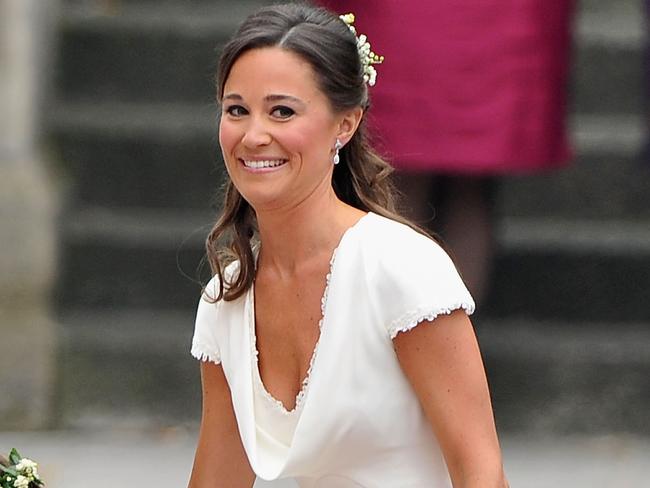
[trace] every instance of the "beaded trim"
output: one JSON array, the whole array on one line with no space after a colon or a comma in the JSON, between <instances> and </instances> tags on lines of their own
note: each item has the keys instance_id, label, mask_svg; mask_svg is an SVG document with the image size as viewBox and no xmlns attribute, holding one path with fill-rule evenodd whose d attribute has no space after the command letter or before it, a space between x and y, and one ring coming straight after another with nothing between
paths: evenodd
<instances>
[{"instance_id":1,"label":"beaded trim","mask_svg":"<svg viewBox=\"0 0 650 488\"><path fill-rule=\"evenodd\" d=\"M212 362L216 364L221 364L221 359L220 354L216 351L212 351L208 348L206 344L199 340L195 339L192 343L191 350L191 355L200 361L208 361Z\"/></svg>"},{"instance_id":2,"label":"beaded trim","mask_svg":"<svg viewBox=\"0 0 650 488\"><path fill-rule=\"evenodd\" d=\"M448 307L443 307L421 306L413 310L406 313L391 323L388 328L390 338L393 339L401 332L406 332L412 329L420 323L424 321L431 321L435 319L440 315L448 315L456 310L463 309L469 316L473 313L475 308L473 303L467 302L460 302Z\"/></svg>"}]
</instances>

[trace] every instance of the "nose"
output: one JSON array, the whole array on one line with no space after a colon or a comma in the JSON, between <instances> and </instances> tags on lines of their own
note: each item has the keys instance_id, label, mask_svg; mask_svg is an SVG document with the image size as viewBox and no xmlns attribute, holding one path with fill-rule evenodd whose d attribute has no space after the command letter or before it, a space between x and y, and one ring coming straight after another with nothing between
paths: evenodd
<instances>
[{"instance_id":1,"label":"nose","mask_svg":"<svg viewBox=\"0 0 650 488\"><path fill-rule=\"evenodd\" d=\"M268 130L268 128L263 120L261 120L257 117L251 117L249 123L246 128L241 141L244 146L248 148L254 148L270 144L272 137Z\"/></svg>"}]
</instances>

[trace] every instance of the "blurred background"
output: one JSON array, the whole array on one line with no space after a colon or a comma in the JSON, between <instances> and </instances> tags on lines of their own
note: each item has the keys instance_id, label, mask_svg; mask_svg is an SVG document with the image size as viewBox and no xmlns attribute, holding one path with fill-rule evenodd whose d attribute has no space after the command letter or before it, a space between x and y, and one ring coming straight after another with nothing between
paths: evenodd
<instances>
[{"instance_id":1,"label":"blurred background","mask_svg":"<svg viewBox=\"0 0 650 488\"><path fill-rule=\"evenodd\" d=\"M189 473L200 412L199 364L189 356L195 307L199 296L204 239L218 211L217 190L222 179L213 78L220 48L244 16L266 2L251 0L0 0L0 125L0 452L15 446L41 463L54 488L86 486L81 474L96 474L119 456L134 480L147 462L148 477L158 473L157 486L183 486ZM641 486L650 453L650 164L645 157L647 80L645 60L646 30L643 0L581 0L575 16L569 117L576 160L567 169L542 175L505 178L497 194L497 252L488 295L474 320L488 371L498 428L504 440L506 465L513 486ZM69 468L71 458L83 458L85 468Z\"/></svg>"}]
</instances>

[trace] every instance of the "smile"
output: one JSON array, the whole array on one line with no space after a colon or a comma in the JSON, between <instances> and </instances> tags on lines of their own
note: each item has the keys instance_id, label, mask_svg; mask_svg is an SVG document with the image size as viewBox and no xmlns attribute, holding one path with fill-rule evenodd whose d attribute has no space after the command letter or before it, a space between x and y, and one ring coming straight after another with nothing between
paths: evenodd
<instances>
[{"instance_id":1,"label":"smile","mask_svg":"<svg viewBox=\"0 0 650 488\"><path fill-rule=\"evenodd\" d=\"M288 162L284 159L266 160L248 160L240 159L246 168L257 170L262 169L267 169L276 168L282 166Z\"/></svg>"}]
</instances>

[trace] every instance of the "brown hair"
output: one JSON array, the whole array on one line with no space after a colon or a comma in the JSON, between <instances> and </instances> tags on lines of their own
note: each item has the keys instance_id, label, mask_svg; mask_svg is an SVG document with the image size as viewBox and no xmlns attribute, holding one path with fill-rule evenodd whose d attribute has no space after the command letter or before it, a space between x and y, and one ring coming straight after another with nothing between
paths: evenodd
<instances>
[{"instance_id":1,"label":"brown hair","mask_svg":"<svg viewBox=\"0 0 650 488\"><path fill-rule=\"evenodd\" d=\"M247 18L224 48L220 59L217 77L217 95L221 101L226 80L235 61L245 52L257 48L278 46L299 55L310 63L320 88L336 113L360 106L365 109L369 108L368 93L356 44L356 38L344 22L328 10L304 4L284 4L262 8ZM253 242L256 237L257 225L254 211L228 178L225 184L223 212L206 239L207 257L213 273L218 275L220 285L215 300L235 300L249 289L255 277L255 259L253 253ZM427 233L402 217L396 212L393 186L389 178L394 169L373 150L368 141L363 119L355 134L340 152L340 163L333 168L332 185L336 194L342 201L363 211L369 211L406 224L426 235ZM239 261L239 271L224 280L224 267L235 260Z\"/></svg>"}]
</instances>

